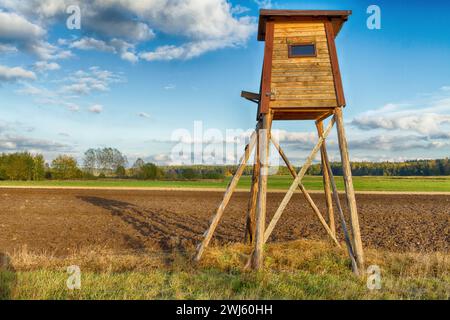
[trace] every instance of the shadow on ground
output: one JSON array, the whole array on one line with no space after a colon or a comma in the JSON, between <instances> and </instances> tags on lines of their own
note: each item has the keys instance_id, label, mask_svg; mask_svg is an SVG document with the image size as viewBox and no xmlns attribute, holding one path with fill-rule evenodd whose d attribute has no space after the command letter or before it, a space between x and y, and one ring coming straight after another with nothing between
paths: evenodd
<instances>
[{"instance_id":1,"label":"shadow on ground","mask_svg":"<svg viewBox=\"0 0 450 320\"><path fill-rule=\"evenodd\" d=\"M188 215L181 215L174 212L162 209L155 210L143 209L131 203L99 197L91 196L78 196L79 199L108 211L112 215L119 218L134 229L138 233L134 236L130 235L124 235L125 239L133 249L145 250L147 242L150 241L158 245L160 249L166 252L181 251L186 251L187 248L196 244L199 240L204 228L195 218Z\"/></svg>"}]
</instances>

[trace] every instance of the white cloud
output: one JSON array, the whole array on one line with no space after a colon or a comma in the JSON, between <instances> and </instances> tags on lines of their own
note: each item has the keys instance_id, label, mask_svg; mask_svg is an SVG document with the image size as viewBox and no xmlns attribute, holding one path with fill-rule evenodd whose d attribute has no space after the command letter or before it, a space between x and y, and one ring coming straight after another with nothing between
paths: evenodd
<instances>
[{"instance_id":1,"label":"white cloud","mask_svg":"<svg viewBox=\"0 0 450 320\"><path fill-rule=\"evenodd\" d=\"M104 41L89 37L86 37L81 39L73 41L69 45L70 48L74 48L82 50L95 50L109 52L115 52L115 48L114 47L109 45Z\"/></svg>"},{"instance_id":2,"label":"white cloud","mask_svg":"<svg viewBox=\"0 0 450 320\"><path fill-rule=\"evenodd\" d=\"M35 70L39 72L52 71L58 70L61 68L60 65L54 62L50 62L50 63L46 61L37 61L34 66Z\"/></svg>"},{"instance_id":3,"label":"white cloud","mask_svg":"<svg viewBox=\"0 0 450 320\"><path fill-rule=\"evenodd\" d=\"M413 112L409 113L381 115L376 116L375 114L356 117L351 123L361 129L369 129L406 130L415 131L424 134L434 134L439 132L442 124L450 124L450 116L433 113L422 113Z\"/></svg>"},{"instance_id":4,"label":"white cloud","mask_svg":"<svg viewBox=\"0 0 450 320\"><path fill-rule=\"evenodd\" d=\"M128 61L132 63L136 63L139 59L138 57L135 53L127 51L122 53L121 56L122 59Z\"/></svg>"},{"instance_id":5,"label":"white cloud","mask_svg":"<svg viewBox=\"0 0 450 320\"><path fill-rule=\"evenodd\" d=\"M119 54L122 59L132 63L136 63L139 59L135 52L135 46L132 44L122 40L114 38L108 42L91 37L84 37L84 38L72 40L63 39L59 39L58 42L61 45L65 45L72 49L85 50L95 50L99 51L112 53Z\"/></svg>"},{"instance_id":6,"label":"white cloud","mask_svg":"<svg viewBox=\"0 0 450 320\"><path fill-rule=\"evenodd\" d=\"M82 25L83 31L86 37L75 41L69 46L83 50L92 49L116 53L123 59L135 63L139 57L150 61L159 60L188 59L196 57L209 51L230 47L243 45L256 30L256 18L247 16L236 17L232 15L246 13L248 9L239 5L233 7L225 0L187 0L183 1L175 0L142 1L130 0L98 0L87 2L59 0L32 0L21 2L6 0L0 0L0 4L12 11L39 22L43 25L50 24L55 21L64 22L67 17L64 11L68 4L81 4ZM184 44L175 46L170 44L161 46L153 51L138 53L134 50L135 44L147 42L156 36L155 31L173 36L186 38ZM42 44L33 50L42 57L57 56L56 52L50 53L51 48ZM112 43L115 39L129 44L128 48L119 48ZM69 44L69 41L62 40L59 45ZM44 33L45 30L37 25ZM95 34L98 39L92 38Z\"/></svg>"},{"instance_id":7,"label":"white cloud","mask_svg":"<svg viewBox=\"0 0 450 320\"><path fill-rule=\"evenodd\" d=\"M45 41L45 36L47 35L47 31L42 27L29 21L24 17L14 12L6 12L0 11L0 45L4 48L10 48L8 49L16 48L34 55L43 60L67 58L71 56L71 52L66 50L61 50L57 47Z\"/></svg>"},{"instance_id":8,"label":"white cloud","mask_svg":"<svg viewBox=\"0 0 450 320\"><path fill-rule=\"evenodd\" d=\"M404 131L413 132L428 136L443 136L450 131L450 98L445 90L427 95L422 98L402 104L388 104L378 109L367 111L357 116L351 121L351 125L361 130L371 130Z\"/></svg>"},{"instance_id":9,"label":"white cloud","mask_svg":"<svg viewBox=\"0 0 450 320\"><path fill-rule=\"evenodd\" d=\"M117 83L125 81L121 76L117 74L110 71L101 69L97 67L92 67L87 70L80 70L76 72L66 80L70 83L64 86L59 90L63 93L73 93L79 95L87 95L93 92L105 92L110 90L110 84Z\"/></svg>"},{"instance_id":10,"label":"white cloud","mask_svg":"<svg viewBox=\"0 0 450 320\"><path fill-rule=\"evenodd\" d=\"M0 11L0 39L3 41L26 41L34 39L43 37L46 33L44 29L37 25L30 22L23 17L13 12L6 12Z\"/></svg>"},{"instance_id":11,"label":"white cloud","mask_svg":"<svg viewBox=\"0 0 450 320\"><path fill-rule=\"evenodd\" d=\"M89 112L97 114L101 114L99 113L103 112L103 106L98 104L94 105L93 104L90 108L89 106Z\"/></svg>"},{"instance_id":12,"label":"white cloud","mask_svg":"<svg viewBox=\"0 0 450 320\"><path fill-rule=\"evenodd\" d=\"M35 152L69 152L73 150L70 146L53 141L25 136L24 133L31 132L35 129L20 122L5 122L0 120L0 152L32 151Z\"/></svg>"},{"instance_id":13,"label":"white cloud","mask_svg":"<svg viewBox=\"0 0 450 320\"><path fill-rule=\"evenodd\" d=\"M25 69L21 67L9 67L1 65L0 66L0 82L4 81L7 82L13 82L19 80L36 80L36 74L33 72Z\"/></svg>"}]
</instances>

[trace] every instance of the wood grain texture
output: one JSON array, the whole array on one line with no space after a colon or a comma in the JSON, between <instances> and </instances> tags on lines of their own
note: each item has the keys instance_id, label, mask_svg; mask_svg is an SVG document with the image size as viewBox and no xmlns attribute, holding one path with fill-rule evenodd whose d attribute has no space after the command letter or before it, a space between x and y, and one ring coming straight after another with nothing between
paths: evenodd
<instances>
[{"instance_id":1,"label":"wood grain texture","mask_svg":"<svg viewBox=\"0 0 450 320\"><path fill-rule=\"evenodd\" d=\"M270 134L272 123L272 113L267 113L262 116L262 124L259 136L259 147L260 153L259 157L260 163L260 169L258 191L257 199L256 220L255 247L251 259L251 265L253 269L258 270L263 269L264 254L264 239L266 220L266 215L267 187L269 164L268 165L269 158Z\"/></svg>"},{"instance_id":2,"label":"wood grain texture","mask_svg":"<svg viewBox=\"0 0 450 320\"><path fill-rule=\"evenodd\" d=\"M352 245L347 226L340 201L339 194L336 186L334 177L328 157L326 146L323 149L323 162L325 166L324 170L326 170L330 178L330 183L332 190L333 197L335 201L335 203L339 216L343 232L347 250L350 258L353 272L357 275L359 275L359 271Z\"/></svg>"},{"instance_id":3,"label":"wood grain texture","mask_svg":"<svg viewBox=\"0 0 450 320\"><path fill-rule=\"evenodd\" d=\"M264 114L268 113L270 108L271 90L271 82L273 50L273 45L274 25L272 22L268 22L266 26L266 33L263 69L261 87L261 97L259 109L259 113Z\"/></svg>"},{"instance_id":4,"label":"wood grain texture","mask_svg":"<svg viewBox=\"0 0 450 320\"><path fill-rule=\"evenodd\" d=\"M336 236L336 229L335 224L333 204L332 199L330 179L325 161L326 153L326 141L325 139L321 147L321 159L322 171L324 190L327 210L328 216L328 223L333 235ZM316 124L319 138L323 135L323 121L317 121Z\"/></svg>"},{"instance_id":5,"label":"wood grain texture","mask_svg":"<svg viewBox=\"0 0 450 320\"><path fill-rule=\"evenodd\" d=\"M256 138L255 150L254 159L252 180L251 184L250 195L246 219L246 226L244 236L244 242L253 243L255 239L256 225L256 211L258 190L260 173L260 161L259 157L260 153L259 132L259 129L261 125L261 121L259 121L256 130L257 135Z\"/></svg>"},{"instance_id":6,"label":"wood grain texture","mask_svg":"<svg viewBox=\"0 0 450 320\"><path fill-rule=\"evenodd\" d=\"M329 47L324 22L322 21L298 22L287 21L287 22L274 22L274 39L272 59L271 86L272 97L270 103L270 108L276 112L280 108L328 107L332 108L337 106L337 99L333 73L329 51ZM301 43L307 42L314 43L316 46L317 55L314 57L297 57L289 58L289 52L288 48L290 44ZM280 115L276 115L277 120L281 118Z\"/></svg>"},{"instance_id":7,"label":"wood grain texture","mask_svg":"<svg viewBox=\"0 0 450 320\"><path fill-rule=\"evenodd\" d=\"M263 41L265 37L266 27L266 23L269 21L274 21L278 23L282 22L286 23L311 22L312 23L316 22L331 21L333 26L334 34L337 35L345 22L351 14L351 11L339 10L341 11L335 10L261 10L258 26L258 35L257 37L259 41Z\"/></svg>"},{"instance_id":8,"label":"wood grain texture","mask_svg":"<svg viewBox=\"0 0 450 320\"><path fill-rule=\"evenodd\" d=\"M344 123L343 118L342 108L337 108L335 112L336 124L341 157L343 174L348 207L350 212L350 220L353 238L353 248L359 269L364 269L364 257L361 237L359 221L356 204L355 194L352 180L352 176L347 142L345 135Z\"/></svg>"},{"instance_id":9,"label":"wood grain texture","mask_svg":"<svg viewBox=\"0 0 450 320\"><path fill-rule=\"evenodd\" d=\"M333 26L331 22L326 22L325 27L331 61L331 64L334 80L338 106L342 107L346 105L342 82L339 65L337 56L337 52L334 38L335 38Z\"/></svg>"}]
</instances>

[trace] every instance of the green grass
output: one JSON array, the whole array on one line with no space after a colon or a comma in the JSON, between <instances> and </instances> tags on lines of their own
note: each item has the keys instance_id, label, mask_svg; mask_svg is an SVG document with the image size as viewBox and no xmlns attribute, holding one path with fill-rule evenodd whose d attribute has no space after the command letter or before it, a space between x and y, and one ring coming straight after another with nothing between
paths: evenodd
<instances>
[{"instance_id":1,"label":"green grass","mask_svg":"<svg viewBox=\"0 0 450 320\"><path fill-rule=\"evenodd\" d=\"M227 178L223 180L172 181L150 181L107 179L91 180L57 181L53 180L35 181L0 181L0 186L56 186L61 187L65 186L74 187L154 187L181 188L225 188L231 178ZM450 192L450 177L384 177L364 176L366 177L353 176L354 186L357 191L393 191L416 192ZM292 179L290 176L269 176L269 189L273 190L278 189L285 190L290 186ZM310 190L322 190L322 178L318 176L306 176L303 180L305 187ZM238 187L244 189L248 189L251 181L251 177L243 176L240 181ZM343 182L342 177L336 177L336 183L339 189L343 191Z\"/></svg>"},{"instance_id":2,"label":"green grass","mask_svg":"<svg viewBox=\"0 0 450 320\"><path fill-rule=\"evenodd\" d=\"M78 254L65 258L55 258L50 256L30 254L12 256L9 270L0 270L0 300L5 299L446 299L450 298L449 255L440 253L396 253L370 250L366 252L367 265L376 264L381 268L381 290L368 290L366 278L353 275L349 267L349 262L344 252L324 242L304 241L297 241L289 243L269 245L266 249L267 254L265 270L257 274L243 269L250 248L239 244L222 247L213 247L208 250L201 264L194 265L187 255L174 255L168 260L163 258L158 262L148 262L153 258L142 254L115 254L91 251L87 254ZM81 269L81 289L71 291L65 286L68 275L65 271L68 265L78 264Z\"/></svg>"}]
</instances>

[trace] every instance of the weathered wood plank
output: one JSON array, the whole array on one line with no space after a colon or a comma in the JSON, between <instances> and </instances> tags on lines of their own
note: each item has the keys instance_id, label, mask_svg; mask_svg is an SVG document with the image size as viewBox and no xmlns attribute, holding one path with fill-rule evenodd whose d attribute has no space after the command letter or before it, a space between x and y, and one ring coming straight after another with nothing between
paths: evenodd
<instances>
[{"instance_id":1,"label":"weathered wood plank","mask_svg":"<svg viewBox=\"0 0 450 320\"><path fill-rule=\"evenodd\" d=\"M334 77L335 86L337 97L337 101L339 106L345 106L346 103L344 94L342 81L340 73L339 65L337 56L337 52L335 44L333 27L331 22L326 22L325 24L326 30L329 49L329 54L331 61L332 68Z\"/></svg>"},{"instance_id":2,"label":"weathered wood plank","mask_svg":"<svg viewBox=\"0 0 450 320\"><path fill-rule=\"evenodd\" d=\"M330 178L330 182L335 203L339 216L344 235L346 246L349 256L351 260L352 268L353 272L357 275L359 274L358 266L357 265L352 246L347 226L340 201L339 196L331 166L329 162L327 151L325 146L324 151L324 157L325 171L326 169Z\"/></svg>"},{"instance_id":3,"label":"weathered wood plank","mask_svg":"<svg viewBox=\"0 0 450 320\"><path fill-rule=\"evenodd\" d=\"M262 116L262 125L259 136L260 150L260 170L258 190L257 201L256 220L255 247L251 261L251 265L253 269L259 270L263 268L264 248L264 241L266 218L266 207L267 185L269 165L268 163L269 159L269 146L270 133L272 122L272 113L268 113Z\"/></svg>"},{"instance_id":4,"label":"weathered wood plank","mask_svg":"<svg viewBox=\"0 0 450 320\"><path fill-rule=\"evenodd\" d=\"M333 235L336 235L335 221L334 216L334 212L332 200L332 195L330 191L330 179L327 168L325 163L326 151L326 141L325 139L321 147L321 159L322 171L324 190L327 210L328 216L328 222ZM316 126L318 133L319 137L323 135L323 121L316 122Z\"/></svg>"},{"instance_id":5,"label":"weathered wood plank","mask_svg":"<svg viewBox=\"0 0 450 320\"><path fill-rule=\"evenodd\" d=\"M264 114L269 112L269 106L271 94L271 79L273 56L273 44L274 26L273 22L267 22L266 25L265 46L264 53L264 58L262 78L261 85L261 98L258 110L258 112Z\"/></svg>"},{"instance_id":6,"label":"weathered wood plank","mask_svg":"<svg viewBox=\"0 0 450 320\"><path fill-rule=\"evenodd\" d=\"M270 104L270 108L284 108L305 107L336 107L337 103L335 99L331 100L313 100L309 101L301 100L281 100L271 101Z\"/></svg>"},{"instance_id":7,"label":"weathered wood plank","mask_svg":"<svg viewBox=\"0 0 450 320\"><path fill-rule=\"evenodd\" d=\"M254 157L253 173L252 178L248 208L246 219L246 225L244 237L245 242L253 243L255 239L256 223L256 211L258 190L260 173L260 161L259 157L260 153L259 132L259 128L261 127L261 121L259 121L256 130L256 139Z\"/></svg>"},{"instance_id":8,"label":"weathered wood plank","mask_svg":"<svg viewBox=\"0 0 450 320\"><path fill-rule=\"evenodd\" d=\"M272 78L272 82L274 83L281 82L293 82L312 81L332 81L333 77L332 75L324 76L275 76L275 74Z\"/></svg>"},{"instance_id":9,"label":"weathered wood plank","mask_svg":"<svg viewBox=\"0 0 450 320\"><path fill-rule=\"evenodd\" d=\"M299 87L301 88L275 88L272 90L275 94L275 95L278 99L278 95L294 96L299 95L301 96L306 95L311 95L309 94L315 95L319 94L321 98L322 97L324 97L321 95L330 95L335 98L335 93L333 89L334 88L324 88L318 89L312 90L314 89L308 89L304 87Z\"/></svg>"},{"instance_id":10,"label":"weathered wood plank","mask_svg":"<svg viewBox=\"0 0 450 320\"><path fill-rule=\"evenodd\" d=\"M346 139L342 111L342 107L336 109L335 116L338 135L339 147L341 155L342 167L344 180L344 184L346 193L348 206L350 211L350 219L353 238L353 248L359 269L364 269L364 259L362 243L360 230L359 219L357 211L355 195L352 180L352 176L350 162L348 152L348 147Z\"/></svg>"},{"instance_id":11,"label":"weathered wood plank","mask_svg":"<svg viewBox=\"0 0 450 320\"><path fill-rule=\"evenodd\" d=\"M291 87L292 88L314 88L314 89L322 87L334 87L334 84L332 80L327 80L329 81L308 81L290 82L274 83L273 86L275 88Z\"/></svg>"}]
</instances>

